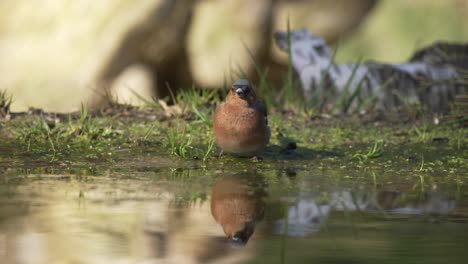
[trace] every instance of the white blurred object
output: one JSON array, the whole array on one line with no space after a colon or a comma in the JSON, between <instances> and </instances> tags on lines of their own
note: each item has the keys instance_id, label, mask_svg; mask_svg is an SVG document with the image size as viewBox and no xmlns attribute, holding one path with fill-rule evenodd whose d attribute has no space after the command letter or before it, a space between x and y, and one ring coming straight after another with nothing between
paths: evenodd
<instances>
[{"instance_id":1,"label":"white blurred object","mask_svg":"<svg viewBox=\"0 0 468 264\"><path fill-rule=\"evenodd\" d=\"M14 250L16 263L23 264L43 264L49 263L48 252L48 240L46 235L38 233L26 233L16 237L15 245Z\"/></svg>"}]
</instances>

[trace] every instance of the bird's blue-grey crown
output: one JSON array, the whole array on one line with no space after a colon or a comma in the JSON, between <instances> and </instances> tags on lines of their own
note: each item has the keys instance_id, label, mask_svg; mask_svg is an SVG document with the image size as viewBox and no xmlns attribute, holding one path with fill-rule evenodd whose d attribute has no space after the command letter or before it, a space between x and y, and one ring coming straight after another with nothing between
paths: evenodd
<instances>
[{"instance_id":1,"label":"bird's blue-grey crown","mask_svg":"<svg viewBox=\"0 0 468 264\"><path fill-rule=\"evenodd\" d=\"M252 88L252 85L250 81L245 79L239 79L233 83L232 87L236 89L236 94L242 97L243 96L244 96L248 93L249 93Z\"/></svg>"},{"instance_id":2,"label":"bird's blue-grey crown","mask_svg":"<svg viewBox=\"0 0 468 264\"><path fill-rule=\"evenodd\" d=\"M245 79L240 79L236 81L235 81L232 86L236 88L241 88L246 86L251 87L252 85L250 81Z\"/></svg>"}]
</instances>

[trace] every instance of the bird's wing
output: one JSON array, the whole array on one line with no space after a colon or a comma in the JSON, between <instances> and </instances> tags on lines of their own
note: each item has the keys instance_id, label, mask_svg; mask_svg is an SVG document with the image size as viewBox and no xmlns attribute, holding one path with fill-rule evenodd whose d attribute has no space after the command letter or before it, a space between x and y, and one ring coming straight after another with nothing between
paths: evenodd
<instances>
[{"instance_id":1,"label":"bird's wing","mask_svg":"<svg viewBox=\"0 0 468 264\"><path fill-rule=\"evenodd\" d=\"M256 101L254 108L258 111L262 113L264 117L267 124L268 124L267 114L267 110L266 106L259 101L257 99L257 103Z\"/></svg>"}]
</instances>

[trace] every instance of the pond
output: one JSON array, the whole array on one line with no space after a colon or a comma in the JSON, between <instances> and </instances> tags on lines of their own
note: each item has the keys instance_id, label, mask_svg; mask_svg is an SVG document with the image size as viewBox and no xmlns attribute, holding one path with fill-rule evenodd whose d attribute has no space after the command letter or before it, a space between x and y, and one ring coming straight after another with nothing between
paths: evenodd
<instances>
[{"instance_id":1,"label":"pond","mask_svg":"<svg viewBox=\"0 0 468 264\"><path fill-rule=\"evenodd\" d=\"M147 149L136 154L131 150L122 149L112 161L86 160L52 162L38 161L37 157L0 155L0 263L260 263L465 263L468 258L468 190L462 181L467 179L460 171L438 170L434 172L408 173L404 170L370 167L345 166L342 162L323 162L327 157L299 161L283 159L258 161L227 157L212 161L178 161L169 156L159 155Z\"/></svg>"}]
</instances>

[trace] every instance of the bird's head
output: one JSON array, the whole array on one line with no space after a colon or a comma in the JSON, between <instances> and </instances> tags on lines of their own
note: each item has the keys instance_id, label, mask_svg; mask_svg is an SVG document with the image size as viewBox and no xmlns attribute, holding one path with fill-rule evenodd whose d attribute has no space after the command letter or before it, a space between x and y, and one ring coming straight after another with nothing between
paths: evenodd
<instances>
[{"instance_id":1,"label":"bird's head","mask_svg":"<svg viewBox=\"0 0 468 264\"><path fill-rule=\"evenodd\" d=\"M256 102L257 98L255 92L252 87L252 85L249 80L244 79L240 79L240 80L235 81L232 86L228 95L228 100L234 101L241 100L245 101L250 105Z\"/></svg>"},{"instance_id":2,"label":"bird's head","mask_svg":"<svg viewBox=\"0 0 468 264\"><path fill-rule=\"evenodd\" d=\"M214 218L221 226L229 242L234 245L245 245L253 234L257 223L263 219L265 206L263 199L265 195L264 186L259 182L251 182L256 180L263 181L252 174L243 174L239 175L235 174L237 178L231 177L218 179L212 188L211 197L211 211ZM244 178L247 175L252 176L248 180Z\"/></svg>"},{"instance_id":3,"label":"bird's head","mask_svg":"<svg viewBox=\"0 0 468 264\"><path fill-rule=\"evenodd\" d=\"M245 245L254 232L256 224L256 220L252 219L251 221L243 222L242 225L236 226L236 225L232 223L225 225L223 225L223 229L230 243L231 243L235 245Z\"/></svg>"}]
</instances>

